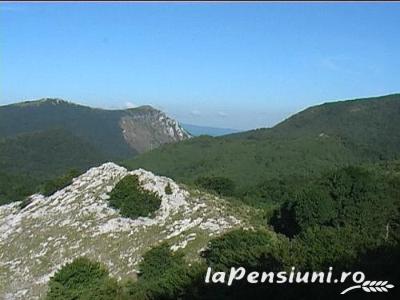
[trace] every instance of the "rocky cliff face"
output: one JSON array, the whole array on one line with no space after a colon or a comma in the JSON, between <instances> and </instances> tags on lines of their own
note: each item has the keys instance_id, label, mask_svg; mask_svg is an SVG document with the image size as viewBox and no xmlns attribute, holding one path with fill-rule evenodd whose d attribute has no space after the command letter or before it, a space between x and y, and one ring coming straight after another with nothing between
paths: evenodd
<instances>
[{"instance_id":1,"label":"rocky cliff face","mask_svg":"<svg viewBox=\"0 0 400 300\"><path fill-rule=\"evenodd\" d=\"M210 195L188 190L165 177L160 177L142 169L129 172L124 168L112 163L107 163L91 169L84 174L74 179L72 184L49 197L38 195L31 196L32 201L28 206L21 210L18 202L0 207L0 299L38 299L46 293L46 283L55 271L75 258L85 256L103 263L109 268L111 275L119 279L131 276L135 278L137 265L146 251L163 241L169 241L172 250L184 249L186 256L189 260L199 259L198 253L207 243L210 237L220 234L232 228L249 224L252 212L247 208L243 211L233 208L225 201ZM144 188L159 194L162 199L161 206L154 218L143 218L133 219L121 217L118 211L108 206L108 194L119 180L128 174L137 174ZM172 195L165 194L165 186L169 183L172 189Z\"/></svg>"},{"instance_id":2,"label":"rocky cliff face","mask_svg":"<svg viewBox=\"0 0 400 300\"><path fill-rule=\"evenodd\" d=\"M177 121L166 116L164 113L149 106L144 106L131 110L127 110L127 112L120 120L120 125L123 130L123 136L128 144L139 153L156 148L165 143L169 143L184 140L191 137L189 133L179 125Z\"/></svg>"}]
</instances>

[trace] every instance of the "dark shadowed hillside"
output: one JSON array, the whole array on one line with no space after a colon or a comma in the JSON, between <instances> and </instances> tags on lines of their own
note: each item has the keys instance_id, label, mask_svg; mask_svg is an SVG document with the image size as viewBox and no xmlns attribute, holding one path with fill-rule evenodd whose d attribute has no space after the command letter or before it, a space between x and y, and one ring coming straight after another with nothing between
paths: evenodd
<instances>
[{"instance_id":1,"label":"dark shadowed hillside","mask_svg":"<svg viewBox=\"0 0 400 300\"><path fill-rule=\"evenodd\" d=\"M82 139L73 135L67 131L60 129L54 129L21 134L14 137L0 139L0 204L11 202L19 200L37 191L37 185L54 177L59 176L72 169L83 171L91 166L106 161L106 156L96 150L94 146Z\"/></svg>"},{"instance_id":2,"label":"dark shadowed hillside","mask_svg":"<svg viewBox=\"0 0 400 300\"><path fill-rule=\"evenodd\" d=\"M15 137L7 138L0 140L0 169L4 172L16 174L21 173L29 176L50 177L53 175L61 175L64 170L71 168L85 169L94 164L100 163L106 159L104 155L97 151L95 147L86 141L62 129L52 129L54 130L41 131L22 134Z\"/></svg>"}]
</instances>

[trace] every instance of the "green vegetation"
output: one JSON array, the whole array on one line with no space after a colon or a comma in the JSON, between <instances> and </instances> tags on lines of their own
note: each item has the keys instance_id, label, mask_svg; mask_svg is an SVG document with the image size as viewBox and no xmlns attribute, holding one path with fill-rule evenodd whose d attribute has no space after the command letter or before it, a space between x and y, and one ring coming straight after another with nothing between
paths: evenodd
<instances>
[{"instance_id":1,"label":"green vegetation","mask_svg":"<svg viewBox=\"0 0 400 300\"><path fill-rule=\"evenodd\" d=\"M230 196L234 194L235 184L231 179L223 177L199 177L195 182L195 184L209 191L213 191L215 192L219 195Z\"/></svg>"},{"instance_id":2,"label":"green vegetation","mask_svg":"<svg viewBox=\"0 0 400 300\"><path fill-rule=\"evenodd\" d=\"M72 169L77 170L77 174L92 166L105 162L104 156L95 150L92 146L81 139L61 129L55 129L46 131L23 134L13 137L0 139L0 182L0 204L3 204L22 200L27 196L36 192L42 192L49 193L52 184L54 192L57 187L62 188L62 180L67 180L68 175L64 175Z\"/></svg>"},{"instance_id":3,"label":"green vegetation","mask_svg":"<svg viewBox=\"0 0 400 300\"><path fill-rule=\"evenodd\" d=\"M295 115L275 126L271 132L267 133L267 130L260 130L254 134L260 138L270 134L277 136L284 136L291 138L311 135L312 136L320 135L325 138L334 137L339 137L347 147L352 149L365 156L377 160L391 160L399 158L400 144L400 133L397 131L400 126L400 121L398 114L400 107L400 94L394 94L385 96L372 98L333 102L311 107ZM250 135L253 133L249 132L243 135Z\"/></svg>"},{"instance_id":4,"label":"green vegetation","mask_svg":"<svg viewBox=\"0 0 400 300\"><path fill-rule=\"evenodd\" d=\"M98 152L102 153L109 159L125 158L134 155L136 152L129 148L123 137L119 123L121 116L127 113L122 110L107 110L97 109L75 104L58 99L43 99L43 100L0 106L0 138L13 137L22 134L27 134L37 132L43 132L57 128L67 131L69 134L79 138L89 144Z\"/></svg>"},{"instance_id":5,"label":"green vegetation","mask_svg":"<svg viewBox=\"0 0 400 300\"><path fill-rule=\"evenodd\" d=\"M286 181L287 178L296 178L301 179L319 175L324 171L355 163L360 163L364 161L363 157L354 153L337 138L306 137L293 139L279 138L269 138L262 140L235 139L226 137L214 138L204 136L177 143L164 145L159 148L123 163L130 169L143 168L188 184L194 184L197 179L203 177L221 177L231 179L235 184L235 196L240 197L245 194L249 194L257 190L257 186L269 180L277 179Z\"/></svg>"},{"instance_id":6,"label":"green vegetation","mask_svg":"<svg viewBox=\"0 0 400 300\"><path fill-rule=\"evenodd\" d=\"M117 183L117 184L111 192L109 202L111 207L115 208L120 210L121 215L132 218L136 218L141 216L146 217L152 214L160 207L161 203L161 199L156 193L150 192L142 188L140 184L139 179L136 175L127 175Z\"/></svg>"},{"instance_id":7,"label":"green vegetation","mask_svg":"<svg viewBox=\"0 0 400 300\"><path fill-rule=\"evenodd\" d=\"M341 288L335 285L326 286L250 284L245 281L237 282L230 286L203 283L208 265L215 271L220 270L226 271L233 267L244 266L248 271L289 271L292 266L301 271L313 271L326 270L331 266L336 270L363 271L370 278L382 278L394 283L399 274L395 267L400 261L400 200L400 165L396 161L388 164L369 165L365 168L357 167L348 167L326 173L318 178L314 178L287 193L282 183L269 183L277 188L273 195L277 196L282 195L281 205L270 220L276 230L283 228L297 229L296 231L284 232L287 236L272 231L266 227L253 230L236 229L212 240L202 254L203 260L190 266L186 263L183 251L172 253L168 244L162 244L146 253L139 266L140 272L138 280L121 283L118 290L123 290L126 299L256 299L272 298L299 299L322 298L335 299ZM294 197L287 197L288 193Z\"/></svg>"},{"instance_id":8,"label":"green vegetation","mask_svg":"<svg viewBox=\"0 0 400 300\"><path fill-rule=\"evenodd\" d=\"M210 243L207 250L202 254L206 259L207 265L212 267L214 269L226 271L233 267L240 267L240 266L253 268L259 265L260 261L264 260L267 261L275 243L272 233L266 230L248 231L241 229L230 232L220 237L213 239Z\"/></svg>"},{"instance_id":9,"label":"green vegetation","mask_svg":"<svg viewBox=\"0 0 400 300\"><path fill-rule=\"evenodd\" d=\"M139 266L140 272L141 272L137 282L129 282L126 286L127 294L129 299L135 299L139 300L150 299L179 299L185 289L189 288L198 271L197 265L190 268L184 259L182 253L178 252L172 253L168 244L164 243L152 249L144 255L143 260Z\"/></svg>"},{"instance_id":10,"label":"green vegetation","mask_svg":"<svg viewBox=\"0 0 400 300\"><path fill-rule=\"evenodd\" d=\"M40 193L46 196L49 196L53 194L57 191L64 188L72 183L72 179L80 175L82 173L76 169L72 169L64 175L48 181L43 185L40 191Z\"/></svg>"},{"instance_id":11,"label":"green vegetation","mask_svg":"<svg viewBox=\"0 0 400 300\"><path fill-rule=\"evenodd\" d=\"M72 179L80 175L80 171L73 169L64 175L51 180L49 180L38 186L32 186L31 189L25 192L21 191L17 191L16 194L19 196L23 196L24 198L18 200L22 200L19 206L21 210L31 203L31 198L27 197L35 192L39 192L45 196L50 196L57 191L64 188L72 183ZM14 183L11 187L15 187ZM5 190L10 189L6 187Z\"/></svg>"},{"instance_id":12,"label":"green vegetation","mask_svg":"<svg viewBox=\"0 0 400 300\"><path fill-rule=\"evenodd\" d=\"M165 134L165 126L161 112L149 106L145 106L123 110L108 110L92 108L57 99L43 99L36 101L28 101L15 104L0 106L0 171L8 176L17 177L23 175L29 179L24 181L28 187L34 180L39 185L50 179L61 176L71 169L77 169L81 171L108 161L117 161L134 157L139 153L164 143L173 141L169 134ZM25 190L19 192L12 187L5 187L5 190L0 192L0 203L7 203L22 199L26 196ZM17 182L22 181L22 178L17 178ZM38 186L33 189L37 190Z\"/></svg>"},{"instance_id":13,"label":"green vegetation","mask_svg":"<svg viewBox=\"0 0 400 300\"><path fill-rule=\"evenodd\" d=\"M328 226L336 228L346 226L353 226L355 231L370 236L374 239L385 237L386 229L398 215L396 209L398 204L397 195L399 186L393 186L389 177L376 172L372 172L360 167L349 167L328 174L299 191L292 200L285 202L272 220L275 229L291 236L315 225L322 226ZM292 232L285 232L286 227ZM299 232L293 232L295 228Z\"/></svg>"},{"instance_id":14,"label":"green vegetation","mask_svg":"<svg viewBox=\"0 0 400 300\"><path fill-rule=\"evenodd\" d=\"M0 140L0 169L4 172L11 174L30 176L42 179L49 179L55 176L59 176L73 168L81 170L105 161L104 157L94 149L91 145L79 138L70 134L64 130L58 129L53 130L24 134L14 137Z\"/></svg>"},{"instance_id":15,"label":"green vegetation","mask_svg":"<svg viewBox=\"0 0 400 300\"><path fill-rule=\"evenodd\" d=\"M63 268L50 282L49 298L52 292L61 299L88 299L88 294L105 299L294 299L334 299L340 291L337 285L318 287L287 285L252 285L246 282L236 283L232 287L204 283L205 269L210 266L218 270L225 270L233 266L244 266L251 270L288 270L293 266L302 271L326 270L330 266L341 271L363 271L372 280L386 280L396 283L400 258L400 123L398 115L400 107L400 94L364 100L344 101L311 107L270 129L262 129L216 138L202 136L183 142L167 145L126 162L129 168L142 167L161 175L214 192L231 200L260 207L265 222L252 230L234 230L211 240L200 261L189 266L184 252L171 252L169 245L163 244L149 251L139 265L140 273L136 281L128 280L116 283L108 276L107 271L86 261L76 262ZM110 194L110 206L120 209L122 215L133 218L150 215L160 206L161 200L158 196L143 189L136 176L127 176L121 180ZM20 184L0 194L0 199L15 198L29 191L30 185L23 186L24 177L12 177L19 167L0 160L7 172L0 175L8 181L15 179ZM1 155L12 155L3 140ZM65 173L67 165L64 161L57 177ZM64 185L67 180L59 180L48 186ZM172 193L171 186L166 186L165 193ZM27 157L24 163L31 163L32 157Z\"/></svg>"},{"instance_id":16,"label":"green vegetation","mask_svg":"<svg viewBox=\"0 0 400 300\"><path fill-rule=\"evenodd\" d=\"M89 299L112 300L118 299L118 296L121 292L116 280L109 277L107 269L99 263L90 261L88 258L81 257L66 265L51 278L49 282L49 288L46 299L49 300L58 300L63 299L67 300L78 299Z\"/></svg>"},{"instance_id":17,"label":"green vegetation","mask_svg":"<svg viewBox=\"0 0 400 300\"><path fill-rule=\"evenodd\" d=\"M71 263L67 264L50 279L47 300L56 299L74 300L95 299L107 300L116 299L124 300L133 299L137 300L166 299L174 300L179 298L185 290L190 288L191 283L201 274L200 270L204 271L201 267L197 265L189 267L183 257L182 253L172 253L169 245L164 243L152 249L144 255L143 261L140 264L141 273L137 281L126 280L119 283L108 275L108 271L100 264L89 260L83 257L76 259Z\"/></svg>"},{"instance_id":18,"label":"green vegetation","mask_svg":"<svg viewBox=\"0 0 400 300\"><path fill-rule=\"evenodd\" d=\"M165 192L167 195L171 195L173 193L172 190L171 185L168 183L165 188Z\"/></svg>"},{"instance_id":19,"label":"green vegetation","mask_svg":"<svg viewBox=\"0 0 400 300\"><path fill-rule=\"evenodd\" d=\"M223 177L232 180L235 184L234 196L254 205L262 205L272 197L276 199L276 195L259 194L263 185L275 180L283 182L288 186L287 190L312 178L318 178L322 173L351 165L379 162L383 160L393 160L399 158L400 148L400 121L398 117L400 106L400 95L396 94L382 97L329 103L309 108L299 113L270 129L260 129L216 138L201 136L179 143L166 145L125 162L126 166L133 169L140 167L188 184L194 184L199 177Z\"/></svg>"},{"instance_id":20,"label":"green vegetation","mask_svg":"<svg viewBox=\"0 0 400 300\"><path fill-rule=\"evenodd\" d=\"M22 175L13 175L1 172L0 173L0 205L10 203L16 201L20 201L24 199L28 196L34 193L38 185L38 182L36 178L34 178Z\"/></svg>"}]
</instances>

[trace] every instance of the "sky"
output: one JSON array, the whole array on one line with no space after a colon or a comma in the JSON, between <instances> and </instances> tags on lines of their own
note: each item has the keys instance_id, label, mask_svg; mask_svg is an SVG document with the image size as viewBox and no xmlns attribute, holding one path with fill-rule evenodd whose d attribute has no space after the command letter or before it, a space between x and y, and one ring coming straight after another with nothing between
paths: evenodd
<instances>
[{"instance_id":1,"label":"sky","mask_svg":"<svg viewBox=\"0 0 400 300\"><path fill-rule=\"evenodd\" d=\"M326 102L396 93L400 92L400 3L172 3L61 3L2 3L0 5L0 105L27 100L54 97L90 106L115 109L149 104L164 111L181 122L199 125L240 129L270 127L306 107Z\"/></svg>"}]
</instances>

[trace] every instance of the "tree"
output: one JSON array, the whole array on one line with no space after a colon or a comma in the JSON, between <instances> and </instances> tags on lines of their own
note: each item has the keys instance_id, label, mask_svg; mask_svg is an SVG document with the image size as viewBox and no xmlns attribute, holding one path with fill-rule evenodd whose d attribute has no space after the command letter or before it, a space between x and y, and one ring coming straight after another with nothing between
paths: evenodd
<instances>
[{"instance_id":1,"label":"tree","mask_svg":"<svg viewBox=\"0 0 400 300\"><path fill-rule=\"evenodd\" d=\"M194 279L199 277L203 273L204 269L200 265L195 263L191 268L185 261L181 252L172 252L167 242L162 244L149 250L143 257L143 261L139 264L140 274L137 282L128 282L125 288L129 299L145 300L150 299L179 299L183 291L187 289L192 283Z\"/></svg>"},{"instance_id":2,"label":"tree","mask_svg":"<svg viewBox=\"0 0 400 300\"><path fill-rule=\"evenodd\" d=\"M350 167L329 173L318 180L309 184L309 186L298 191L292 201L286 201L275 214L270 222L276 230L291 237L313 226L330 226L334 228L348 226L354 227L354 231L362 232L365 239L378 242L384 238L389 225L395 225L394 221L398 215L396 205L398 201L392 187L387 178L380 176L359 167Z\"/></svg>"},{"instance_id":3,"label":"tree","mask_svg":"<svg viewBox=\"0 0 400 300\"><path fill-rule=\"evenodd\" d=\"M84 257L76 258L73 262L67 264L52 277L49 282L49 288L46 299L48 300L57 299L73 300L78 299L89 299L112 300L117 299L120 291L117 281L109 277L107 269L98 262L94 262Z\"/></svg>"},{"instance_id":4,"label":"tree","mask_svg":"<svg viewBox=\"0 0 400 300\"><path fill-rule=\"evenodd\" d=\"M305 230L307 228L316 224L323 225L331 225L333 221L337 215L337 209L334 202L331 200L327 191L321 188L315 187L311 188L307 188L300 191L295 197L295 201L293 207L295 220L301 230Z\"/></svg>"}]
</instances>

